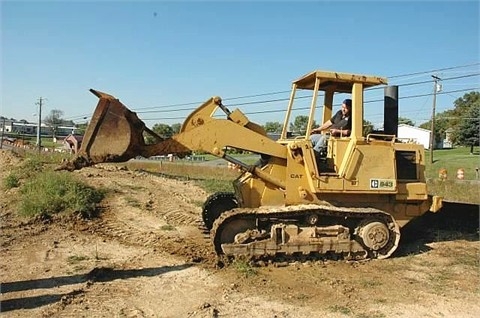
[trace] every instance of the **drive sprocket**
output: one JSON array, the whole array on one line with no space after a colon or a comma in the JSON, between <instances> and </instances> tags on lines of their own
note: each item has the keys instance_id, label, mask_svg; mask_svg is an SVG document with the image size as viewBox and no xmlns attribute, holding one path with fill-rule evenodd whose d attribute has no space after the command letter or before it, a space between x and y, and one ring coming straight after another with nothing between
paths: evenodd
<instances>
[{"instance_id":1,"label":"drive sprocket","mask_svg":"<svg viewBox=\"0 0 480 318\"><path fill-rule=\"evenodd\" d=\"M234 193L230 192L218 192L209 196L205 202L202 209L202 218L206 228L211 231L213 224L218 217L224 212L238 207L238 202L236 198Z\"/></svg>"}]
</instances>

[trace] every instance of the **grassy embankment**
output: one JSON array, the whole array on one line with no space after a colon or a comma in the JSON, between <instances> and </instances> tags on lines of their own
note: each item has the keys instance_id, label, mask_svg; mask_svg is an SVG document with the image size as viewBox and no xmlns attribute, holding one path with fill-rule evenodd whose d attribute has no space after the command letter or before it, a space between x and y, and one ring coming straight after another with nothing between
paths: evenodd
<instances>
[{"instance_id":1,"label":"grassy embankment","mask_svg":"<svg viewBox=\"0 0 480 318\"><path fill-rule=\"evenodd\" d=\"M78 179L72 174L68 172L54 171L64 156L60 154L39 154L35 152L30 152L22 151L21 154L24 158L21 164L13 169L4 177L0 188L7 193L16 193L10 196L14 202L18 207L17 211L21 215L27 217L34 217L39 216L46 217L50 217L56 214L78 214L84 217L91 217L96 214L97 204L104 198L105 190L92 188Z\"/></svg>"},{"instance_id":2,"label":"grassy embankment","mask_svg":"<svg viewBox=\"0 0 480 318\"><path fill-rule=\"evenodd\" d=\"M479 177L480 161L480 149L476 146L472 155L469 147L459 147L461 148L449 149L435 150L433 154L433 164L430 163L430 153L426 150L426 175L428 182L429 192L436 195L443 196L446 200L463 202L468 203L480 204L480 181ZM439 172L442 168L447 170L447 177L444 181L439 178ZM460 168L464 170L464 180L457 179L457 172Z\"/></svg>"}]
</instances>

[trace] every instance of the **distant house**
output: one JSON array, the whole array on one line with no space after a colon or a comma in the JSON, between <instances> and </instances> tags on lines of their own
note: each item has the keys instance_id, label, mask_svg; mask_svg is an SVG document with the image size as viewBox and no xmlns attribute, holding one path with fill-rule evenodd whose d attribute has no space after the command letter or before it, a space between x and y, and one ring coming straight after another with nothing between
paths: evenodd
<instances>
[{"instance_id":1,"label":"distant house","mask_svg":"<svg viewBox=\"0 0 480 318\"><path fill-rule=\"evenodd\" d=\"M63 142L64 144L65 149L66 149L71 153L77 154L80 149L82 141L83 141L83 136L70 134L66 137L65 137Z\"/></svg>"},{"instance_id":2,"label":"distant house","mask_svg":"<svg viewBox=\"0 0 480 318\"><path fill-rule=\"evenodd\" d=\"M413 141L418 144L422 144L426 150L430 148L430 137L431 131L429 130L404 124L398 124L398 138Z\"/></svg>"},{"instance_id":3,"label":"distant house","mask_svg":"<svg viewBox=\"0 0 480 318\"><path fill-rule=\"evenodd\" d=\"M451 148L453 147L452 138L453 128L448 128L445 132L445 137L443 140L442 148Z\"/></svg>"},{"instance_id":4,"label":"distant house","mask_svg":"<svg viewBox=\"0 0 480 318\"><path fill-rule=\"evenodd\" d=\"M0 131L4 133L12 132L12 128L13 120L2 117L2 120L0 120Z\"/></svg>"}]
</instances>

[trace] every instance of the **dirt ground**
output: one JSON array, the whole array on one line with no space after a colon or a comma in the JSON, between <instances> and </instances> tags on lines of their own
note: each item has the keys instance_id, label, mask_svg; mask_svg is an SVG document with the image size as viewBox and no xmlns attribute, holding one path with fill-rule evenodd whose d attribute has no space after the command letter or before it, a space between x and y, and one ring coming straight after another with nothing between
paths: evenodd
<instances>
[{"instance_id":1,"label":"dirt ground","mask_svg":"<svg viewBox=\"0 0 480 318\"><path fill-rule=\"evenodd\" d=\"M326 261L271 265L252 268L235 264L222 268L216 268L216 258L207 235L199 227L201 205L208 195L192 182L175 180L105 165L74 172L89 184L113 190L101 204L99 218L84 220L77 217L57 217L52 220L30 220L19 217L15 209L17 189L0 191L1 243L0 279L1 285L1 316L8 317L320 317L476 317L480 311L480 286L478 224L478 206L461 222L439 218L443 214L425 216L403 230L399 248L390 259L360 262ZM21 160L8 151L0 151L0 180ZM459 214L466 211L457 207L449 207Z\"/></svg>"}]
</instances>

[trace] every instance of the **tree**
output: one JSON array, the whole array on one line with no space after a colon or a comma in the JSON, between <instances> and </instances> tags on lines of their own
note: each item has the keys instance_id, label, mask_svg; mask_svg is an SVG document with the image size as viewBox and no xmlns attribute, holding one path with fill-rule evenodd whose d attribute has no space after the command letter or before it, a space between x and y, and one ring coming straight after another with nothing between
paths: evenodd
<instances>
[{"instance_id":1,"label":"tree","mask_svg":"<svg viewBox=\"0 0 480 318\"><path fill-rule=\"evenodd\" d=\"M307 128L308 121L309 117L308 116L300 115L296 117L293 123L290 123L290 129L293 133L301 135L305 135ZM313 127L317 126L316 125L315 120L313 123Z\"/></svg>"},{"instance_id":2,"label":"tree","mask_svg":"<svg viewBox=\"0 0 480 318\"><path fill-rule=\"evenodd\" d=\"M407 118L403 117L399 117L398 120L398 124L407 124L405 125L415 126L415 123L411 120Z\"/></svg>"},{"instance_id":3,"label":"tree","mask_svg":"<svg viewBox=\"0 0 480 318\"><path fill-rule=\"evenodd\" d=\"M62 125L64 126L68 126L72 127L76 125L75 124L72 120L62 120Z\"/></svg>"},{"instance_id":4,"label":"tree","mask_svg":"<svg viewBox=\"0 0 480 318\"><path fill-rule=\"evenodd\" d=\"M446 129L452 129L451 140L454 145L463 145L472 147L473 151L473 146L478 144L478 110L480 107L480 92L476 91L472 91L459 98L454 101L454 108L435 115L435 133L434 131L435 140L442 140L444 137ZM431 128L431 121L421 124L420 127L430 130Z\"/></svg>"},{"instance_id":5,"label":"tree","mask_svg":"<svg viewBox=\"0 0 480 318\"><path fill-rule=\"evenodd\" d=\"M164 139L167 139L173 136L175 133L174 129L170 126L166 124L158 123L153 126L151 130L158 134L158 135ZM144 139L146 144L152 144L158 141L151 135L146 135Z\"/></svg>"},{"instance_id":6,"label":"tree","mask_svg":"<svg viewBox=\"0 0 480 318\"><path fill-rule=\"evenodd\" d=\"M468 112L464 116L463 121L458 125L456 130L454 131L454 135L457 143L463 145L470 145L470 153L473 154L473 147L479 145L480 133L480 107L471 107Z\"/></svg>"},{"instance_id":7,"label":"tree","mask_svg":"<svg viewBox=\"0 0 480 318\"><path fill-rule=\"evenodd\" d=\"M474 91L466 94L462 97L454 101L455 109L451 112L451 116L455 119L451 121L453 131L452 134L452 142L458 145L470 146L473 152L473 145L478 145L479 133L479 120L480 98L480 92Z\"/></svg>"},{"instance_id":8,"label":"tree","mask_svg":"<svg viewBox=\"0 0 480 318\"><path fill-rule=\"evenodd\" d=\"M174 131L170 125L158 123L153 126L152 129L155 132L163 138L169 138L173 136L174 132Z\"/></svg>"},{"instance_id":9,"label":"tree","mask_svg":"<svg viewBox=\"0 0 480 318\"><path fill-rule=\"evenodd\" d=\"M451 111L447 111L439 114L436 114L435 118L434 137L434 141L440 141L444 139L446 130L453 125L452 122ZM422 123L419 127L425 129L429 131L431 130L431 120L427 121L429 122ZM434 149L435 147L436 146L434 142Z\"/></svg>"},{"instance_id":10,"label":"tree","mask_svg":"<svg viewBox=\"0 0 480 318\"><path fill-rule=\"evenodd\" d=\"M174 123L176 124L172 124L171 126L173 134L174 135L179 133L182 125L179 123Z\"/></svg>"},{"instance_id":11,"label":"tree","mask_svg":"<svg viewBox=\"0 0 480 318\"><path fill-rule=\"evenodd\" d=\"M75 125L76 134L79 135L84 135L87 127L88 127L88 123L83 123L79 124L75 124L74 127Z\"/></svg>"},{"instance_id":12,"label":"tree","mask_svg":"<svg viewBox=\"0 0 480 318\"><path fill-rule=\"evenodd\" d=\"M264 126L264 128L266 132L275 133L280 133L282 130L282 124L278 122L266 122Z\"/></svg>"},{"instance_id":13,"label":"tree","mask_svg":"<svg viewBox=\"0 0 480 318\"><path fill-rule=\"evenodd\" d=\"M371 122L367 120L363 120L363 136L367 136L369 133L373 131L374 126Z\"/></svg>"},{"instance_id":14,"label":"tree","mask_svg":"<svg viewBox=\"0 0 480 318\"><path fill-rule=\"evenodd\" d=\"M48 126L52 128L52 136L55 141L56 139L56 132L58 128L63 122L64 121L62 117L64 113L60 110L54 109L52 110L51 110L49 115L47 115L44 119L44 123Z\"/></svg>"}]
</instances>

